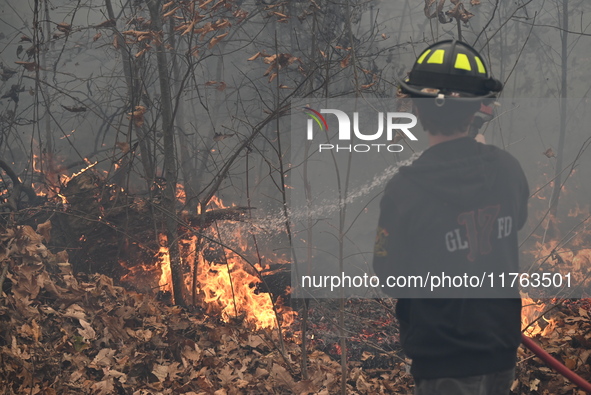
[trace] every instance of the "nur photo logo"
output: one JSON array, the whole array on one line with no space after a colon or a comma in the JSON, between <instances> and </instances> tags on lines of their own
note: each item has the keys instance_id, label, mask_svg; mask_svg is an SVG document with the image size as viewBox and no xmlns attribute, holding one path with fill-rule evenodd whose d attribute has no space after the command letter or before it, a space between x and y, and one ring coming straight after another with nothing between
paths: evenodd
<instances>
[{"instance_id":1,"label":"nur photo logo","mask_svg":"<svg viewBox=\"0 0 591 395\"><path fill-rule=\"evenodd\" d=\"M396 131L401 131L408 139L415 141L419 139L409 130L417 124L417 119L415 115L405 112L377 112L377 131L366 129L371 116L376 117L375 113L367 113L360 115L359 111L352 113L353 122L347 112L337 109L322 109L318 111L308 107L303 107L304 113L308 115L307 126L307 140L312 141L317 134L324 136L324 142L318 144L318 152L333 150L337 152L343 151L360 153L385 151L394 153L401 152L404 147L400 144L390 143L393 139ZM335 136L329 135L329 142L326 142L326 137L329 130L329 125L326 119L322 114L328 114L333 115L329 118L332 125L335 118L338 123L338 132ZM353 139L364 141L373 143L350 144Z\"/></svg>"}]
</instances>

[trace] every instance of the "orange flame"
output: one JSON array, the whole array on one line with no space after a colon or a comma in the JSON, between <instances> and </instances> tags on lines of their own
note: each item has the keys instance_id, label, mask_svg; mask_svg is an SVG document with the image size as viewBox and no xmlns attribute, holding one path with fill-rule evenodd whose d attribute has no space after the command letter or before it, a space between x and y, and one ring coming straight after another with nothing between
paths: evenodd
<instances>
[{"instance_id":1,"label":"orange flame","mask_svg":"<svg viewBox=\"0 0 591 395\"><path fill-rule=\"evenodd\" d=\"M522 315L521 319L522 323L522 330L526 336L531 337L538 335L545 337L549 336L554 330L556 323L554 319L539 318L544 312L546 308L544 303L535 302L529 297L526 296L522 298ZM542 324L546 322L546 325Z\"/></svg>"},{"instance_id":2,"label":"orange flame","mask_svg":"<svg viewBox=\"0 0 591 395\"><path fill-rule=\"evenodd\" d=\"M288 326L292 324L296 313L290 309L273 302L271 294L258 290L262 281L257 273L262 268L257 264L252 267L239 255L225 248L221 248L222 252L215 262L209 262L200 255L198 259L198 281L199 287L210 310L219 312L224 322L239 317L257 329L269 329L277 327L279 316L281 326ZM240 254L248 251L248 236L241 234L240 229L232 229L232 240ZM220 209L227 208L218 197L214 197L208 207L214 209ZM220 231L214 224L215 232L215 238L220 239Z\"/></svg>"},{"instance_id":3,"label":"orange flame","mask_svg":"<svg viewBox=\"0 0 591 395\"><path fill-rule=\"evenodd\" d=\"M197 264L197 287L200 293L200 298L205 305L209 314L220 316L222 320L228 322L234 319L240 319L258 330L277 328L278 324L285 328L293 323L296 313L289 308L273 301L271 294L262 291L258 288L262 282L257 272L262 268L257 264L252 267L239 255L229 249L216 245L216 254L212 257L205 258L203 254L196 254L197 246L197 237L193 235L190 239L180 240L179 245L184 264L192 268ZM167 237L163 234L159 234L159 251L156 255L161 272L159 283L159 290L172 292L172 279ZM248 237L244 235L237 229L231 228L232 244L240 254L248 251ZM211 227L208 231L210 238L220 240L220 233L224 233L224 238L228 238L227 232L219 231L224 225L220 223ZM221 209L226 208L219 198L214 196L207 209ZM190 274L192 270L185 273L184 280L186 291L191 291L192 283Z\"/></svg>"},{"instance_id":4,"label":"orange flame","mask_svg":"<svg viewBox=\"0 0 591 395\"><path fill-rule=\"evenodd\" d=\"M204 295L204 300L213 311L218 311L224 321L228 321L239 316L244 315L244 320L258 329L269 329L277 326L276 316L273 307L273 303L269 294L257 291L256 287L262 280L244 270L242 261L234 257L228 257L228 265L220 265L208 262L200 258L199 262L200 272L198 276L200 288Z\"/></svg>"},{"instance_id":5,"label":"orange flame","mask_svg":"<svg viewBox=\"0 0 591 395\"><path fill-rule=\"evenodd\" d=\"M161 270L161 274L158 282L160 290L164 291L168 291L172 293L172 278L170 262L170 257L169 250L167 246L167 236L162 233L158 235L160 248L156 256L157 256L159 264Z\"/></svg>"}]
</instances>

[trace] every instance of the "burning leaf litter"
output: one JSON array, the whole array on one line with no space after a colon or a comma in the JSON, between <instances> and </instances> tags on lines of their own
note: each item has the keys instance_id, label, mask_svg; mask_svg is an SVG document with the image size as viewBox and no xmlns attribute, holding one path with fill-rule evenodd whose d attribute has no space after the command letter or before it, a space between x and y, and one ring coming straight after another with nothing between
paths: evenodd
<instances>
[{"instance_id":1,"label":"burning leaf litter","mask_svg":"<svg viewBox=\"0 0 591 395\"><path fill-rule=\"evenodd\" d=\"M330 322L330 302L324 302L312 307L313 330L309 334L314 345L308 351L309 379L302 379L299 366L301 352L296 335L288 331L282 347L272 331L250 331L245 325L228 324L198 312L166 305L151 296L128 291L114 284L112 279L104 275L74 274L65 252L53 254L42 244L48 237L48 224L39 224L37 233L27 225L0 230L0 262L7 270L0 307L0 355L3 361L0 371L0 383L4 394L30 393L35 394L79 393L92 394L128 393L133 394L241 394L264 393L287 394L330 394L338 392L340 367L337 361L339 351L322 332L333 332L325 322ZM351 349L347 384L351 394L412 394L412 380L407 372L408 364L393 350L380 350L388 339L391 346L396 344L393 317L377 320L376 301L348 302L351 317L372 316L371 333L352 328L356 334L349 342ZM588 299L561 305L545 318L543 329L535 335L535 340L567 366L585 378L590 379L591 332L590 307ZM580 394L577 389L526 351L520 350L514 393L551 394ZM372 347L355 353L356 345L364 342Z\"/></svg>"},{"instance_id":2,"label":"burning leaf litter","mask_svg":"<svg viewBox=\"0 0 591 395\"><path fill-rule=\"evenodd\" d=\"M136 394L247 394L260 393L291 394L333 394L339 385L339 364L321 351L313 350L309 353L309 380L302 380L299 370L300 346L294 341L286 341L281 348L276 338L267 331L252 332L243 326L229 325L204 315L161 303L151 296L128 291L114 284L112 279L104 275L74 275L66 252L51 254L42 243L43 237L27 225L3 230L0 234L0 262L9 270L3 285L2 304L0 308L0 355L3 361L0 371L0 387L4 388L4 394L64 394L68 393L103 394L123 393ZM352 393L392 393L389 389L402 390L400 383L408 383L409 377L401 381L401 365L374 378L358 367L351 369L348 382Z\"/></svg>"},{"instance_id":3,"label":"burning leaf litter","mask_svg":"<svg viewBox=\"0 0 591 395\"><path fill-rule=\"evenodd\" d=\"M589 317L591 306L590 299L568 300L558 304L553 308L548 308L552 304L536 304L530 299L524 299L525 312L531 312L533 317L547 311L537 323L525 332L537 342L544 350L587 381L591 380L591 358L591 321ZM517 376L512 388L513 394L565 395L563 394L582 395L586 394L558 373L547 366L530 351L521 347L518 354ZM533 314L532 309L537 310L538 314Z\"/></svg>"},{"instance_id":4,"label":"burning leaf litter","mask_svg":"<svg viewBox=\"0 0 591 395\"><path fill-rule=\"evenodd\" d=\"M268 294L253 292L258 279L247 271L240 271L240 256L233 256L232 251L219 248L199 257L201 303L190 311L162 303L153 296L132 292L115 285L112 279L104 275L75 275L65 253L52 254L43 244L51 239L51 221L32 228L24 225L0 230L0 266L7 268L0 304L0 354L4 362L0 372L0 388L5 387L4 393L86 393L93 394L132 393L230 394L275 393L329 394L338 392L340 384L340 348L336 315L338 308L328 300L311 303L308 337L308 380L301 377L301 333L298 325L284 326L284 341L278 339L272 301ZM412 380L408 372L409 363L400 352L391 305L369 301L348 301L346 306L349 366L347 384L351 394L412 394ZM561 304L542 316L526 333L567 366L586 379L591 378L591 325L589 300ZM579 390L524 349L519 352L518 375L512 393L555 394L579 394ZM257 232L255 220L252 224L239 222L228 229L215 225L215 239L225 240L240 233ZM167 250L160 248L157 278L161 290L170 284L170 273L165 271ZM525 299L524 322L528 324L549 308ZM393 167L351 195L363 196L398 169ZM82 172L71 177L92 190L97 179L89 178L92 172ZM257 322L244 313L244 305L261 307ZM215 212L238 211L216 200ZM577 254L564 254L564 260L574 264L582 249ZM318 210L336 210L339 203L332 202ZM195 252L195 240L186 239L187 249ZM550 247L543 249L537 244L538 254L546 255ZM240 286L245 286L245 296L237 296ZM165 239L159 241L161 247L168 244Z\"/></svg>"}]
</instances>

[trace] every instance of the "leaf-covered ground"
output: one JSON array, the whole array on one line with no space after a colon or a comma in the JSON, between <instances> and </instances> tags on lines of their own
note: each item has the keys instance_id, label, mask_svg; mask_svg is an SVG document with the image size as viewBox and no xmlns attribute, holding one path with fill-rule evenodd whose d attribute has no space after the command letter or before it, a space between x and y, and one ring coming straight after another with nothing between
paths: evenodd
<instances>
[{"instance_id":1,"label":"leaf-covered ground","mask_svg":"<svg viewBox=\"0 0 591 395\"><path fill-rule=\"evenodd\" d=\"M0 254L2 293L0 301L0 388L3 394L333 394L340 391L340 350L333 349L339 338L333 324L335 309L328 305L310 307L311 328L307 335L310 339L308 379L303 379L300 369L301 351L297 333L285 332L286 339L280 343L277 332L252 331L242 323L224 323L202 313L164 304L152 296L132 292L115 285L112 279L103 275L74 275L66 253L51 254L43 244L43 225L35 231L27 225L0 230ZM347 308L350 346L347 385L349 394L412 394L412 380L407 371L407 364L396 348L395 326L387 314L378 317L379 300L349 302ZM546 349L582 376L590 379L591 327L586 305L577 303L555 309L551 328L536 339ZM520 350L517 379L513 387L516 394L583 394L578 389L547 368L527 351ZM365 325L358 328L352 316Z\"/></svg>"}]
</instances>

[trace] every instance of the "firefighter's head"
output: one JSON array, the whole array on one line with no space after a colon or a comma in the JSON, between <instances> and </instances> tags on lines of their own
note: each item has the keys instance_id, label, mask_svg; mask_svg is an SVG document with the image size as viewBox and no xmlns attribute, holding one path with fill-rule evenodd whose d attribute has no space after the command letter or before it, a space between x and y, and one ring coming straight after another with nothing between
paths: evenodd
<instances>
[{"instance_id":1,"label":"firefighter's head","mask_svg":"<svg viewBox=\"0 0 591 395\"><path fill-rule=\"evenodd\" d=\"M404 81L400 81L400 93L412 97L424 128L431 134L451 135L459 132L463 133L469 129L474 114L481 108L481 104L493 101L502 89L502 83L498 80L491 77L479 53L470 46L457 40L447 40L436 43L425 49L417 59L408 77Z\"/></svg>"}]
</instances>

